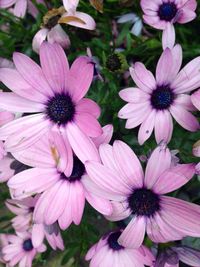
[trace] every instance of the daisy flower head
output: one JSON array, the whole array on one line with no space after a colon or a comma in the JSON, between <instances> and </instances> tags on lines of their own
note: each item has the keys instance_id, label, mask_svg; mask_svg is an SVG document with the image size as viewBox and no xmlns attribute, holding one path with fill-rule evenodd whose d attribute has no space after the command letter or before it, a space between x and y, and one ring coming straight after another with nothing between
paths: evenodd
<instances>
[{"instance_id":1,"label":"daisy flower head","mask_svg":"<svg viewBox=\"0 0 200 267\"><path fill-rule=\"evenodd\" d=\"M93 245L87 253L85 259L90 262L90 267L101 267L99 266L110 267L111 265L114 267L122 266L125 267L131 267L129 266L137 267L152 266L152 262L154 258L150 251L146 247L142 246L138 249L132 249L124 247L118 243L118 239L121 234L121 230L112 232L102 237L95 245Z\"/></svg>"},{"instance_id":2,"label":"daisy flower head","mask_svg":"<svg viewBox=\"0 0 200 267\"><path fill-rule=\"evenodd\" d=\"M85 152L88 156L90 151L96 159L98 155L97 150L90 137L97 137L101 135L103 131L97 119L100 115L100 107L93 101L84 97L88 90L93 79L94 66L87 57L80 57L76 59L70 68L65 54L62 48L57 44L50 44L45 42L41 45L40 56L41 67L24 54L18 53L14 53L13 57L16 69L10 69L4 68L0 69L0 80L9 88L14 92L0 93L1 102L0 106L6 110L31 114L15 120L0 128L0 139L5 141L5 147L7 151L18 151L26 148L37 141L46 133L50 131L58 132L65 136L68 151L73 150L76 155L82 159ZM68 155L73 155L70 151Z\"/></svg>"},{"instance_id":3,"label":"daisy flower head","mask_svg":"<svg viewBox=\"0 0 200 267\"><path fill-rule=\"evenodd\" d=\"M173 191L179 188L188 182L193 176L195 172L195 164L179 164L174 167L171 166L172 158L170 151L165 144L158 146L153 152L147 164L145 175L137 157L131 149L126 144L121 141L115 141L113 146L107 144L101 145L99 150L102 163L91 161L86 162L86 169L91 180L101 189L92 191L100 197L104 197L112 201L113 209L113 213L106 217L112 221L119 221L129 217L131 215L132 218L128 225L118 239L121 246L133 248L138 247L142 244L146 232L149 237L153 242L160 243L181 239L185 236L189 236L200 237L200 206L189 203L185 201L164 195Z\"/></svg>"},{"instance_id":4,"label":"daisy flower head","mask_svg":"<svg viewBox=\"0 0 200 267\"><path fill-rule=\"evenodd\" d=\"M128 102L118 113L119 118L127 119L126 126L127 129L135 128L141 124L138 135L138 142L141 145L149 138L154 130L156 141L158 143L164 141L168 143L171 139L173 131L173 124L172 117L184 128L189 131L194 132L199 129L199 121L189 112L195 110L194 106L192 105L191 98L188 93L199 87L200 81L199 71L200 65L200 56L189 62L181 71L180 69L182 62L182 49L180 45L176 45L172 50L168 48L164 50L158 62L156 69L156 75L155 79L153 75L141 62L136 62L133 67L130 68L130 74L137 87L124 89L119 94L122 99Z\"/></svg>"},{"instance_id":5,"label":"daisy flower head","mask_svg":"<svg viewBox=\"0 0 200 267\"><path fill-rule=\"evenodd\" d=\"M17 232L17 234L15 235L8 235L7 239L9 243L2 248L3 259L5 260L9 267L15 267L18 263L20 267L30 267L32 266L32 262L34 258L38 253L42 253L46 250L46 246L43 244L36 248L33 247L32 241L30 233L26 232Z\"/></svg>"},{"instance_id":6,"label":"daisy flower head","mask_svg":"<svg viewBox=\"0 0 200 267\"><path fill-rule=\"evenodd\" d=\"M96 210L105 215L110 215L112 212L112 207L110 202L104 198L100 198L92 193L87 187L87 181L90 180L86 172L83 162L78 159L70 150L66 149L66 139L62 137L56 132L53 137L49 138L50 142L46 136L33 147L28 148L26 152L22 151L17 152L14 154L17 158L34 167L28 170L22 172L14 176L9 180L8 184L13 193L13 198L22 198L37 194L41 194L35 206L33 217L34 222L38 224L42 223L46 225L51 225L58 221L60 228L64 230L68 228L71 223L80 224L82 217L86 199ZM106 138L107 134L105 132L101 137L100 143L108 139ZM98 140L95 140L98 146ZM96 158L96 162L100 159ZM72 159L72 163L71 161L66 159ZM71 153L70 158L68 153Z\"/></svg>"}]
</instances>

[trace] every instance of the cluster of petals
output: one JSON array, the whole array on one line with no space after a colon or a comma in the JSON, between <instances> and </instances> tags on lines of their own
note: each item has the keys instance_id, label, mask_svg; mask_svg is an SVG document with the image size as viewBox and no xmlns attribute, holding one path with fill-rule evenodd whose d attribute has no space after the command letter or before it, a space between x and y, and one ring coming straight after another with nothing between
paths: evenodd
<instances>
[{"instance_id":1,"label":"cluster of petals","mask_svg":"<svg viewBox=\"0 0 200 267\"><path fill-rule=\"evenodd\" d=\"M99 137L103 131L97 119L100 115L100 107L93 101L84 97L88 90L93 79L94 66L88 57L80 57L76 59L70 69L63 49L57 44L50 44L45 42L41 45L40 54L41 67L24 54L18 53L14 53L13 59L15 64L16 69L4 68L0 68L0 80L9 88L14 92L0 92L0 108L12 112L17 112L26 113L27 115L8 123L0 129L0 139L5 140L5 144L6 151L11 152L23 150L37 141L44 135L49 132L59 132L64 138L68 157L66 160L70 170L73 166L73 152L84 162L85 159L98 159L98 152L96 147L91 138Z\"/></svg>"},{"instance_id":2,"label":"cluster of petals","mask_svg":"<svg viewBox=\"0 0 200 267\"><path fill-rule=\"evenodd\" d=\"M15 16L23 18L26 15L27 9L29 14L30 13L33 17L37 17L38 13L38 11L34 4L33 4L31 0L1 0L0 3L0 8L9 8L9 9ZM36 0L37 3L41 3L44 4L44 1L42 0Z\"/></svg>"},{"instance_id":3,"label":"cluster of petals","mask_svg":"<svg viewBox=\"0 0 200 267\"><path fill-rule=\"evenodd\" d=\"M150 250L143 246L137 249L126 248L120 245L117 240L120 234L121 234L121 230L112 232L102 237L95 245L94 244L86 254L85 259L90 262L89 266L92 267L101 267L99 266L108 267L112 266L115 267L137 267L152 266L154 258Z\"/></svg>"},{"instance_id":4,"label":"cluster of petals","mask_svg":"<svg viewBox=\"0 0 200 267\"><path fill-rule=\"evenodd\" d=\"M15 175L9 180L8 185L12 192L14 198L20 199L29 196L41 193L35 207L33 215L33 219L35 223L39 224L43 223L47 225L52 225L58 221L60 228L64 230L73 222L77 225L81 222L85 204L85 198L96 210L105 215L110 215L112 212L112 207L109 201L95 195L87 189L87 180L90 179L85 171L84 164L76 157L72 155L73 165L68 165L68 151L66 147L65 139L57 133L53 133L48 136L46 135L39 141L25 150L16 152L13 153L14 157L27 165L34 167L19 173ZM100 143L110 142L112 127L108 125L109 126L104 127L104 133L98 138L93 141L98 147Z\"/></svg>"},{"instance_id":5,"label":"cluster of petals","mask_svg":"<svg viewBox=\"0 0 200 267\"><path fill-rule=\"evenodd\" d=\"M32 45L35 52L39 52L39 48L43 41L47 39L50 44L56 42L64 48L68 48L70 45L70 40L66 32L62 28L60 24L66 24L80 28L90 30L94 30L96 26L94 19L89 15L85 13L77 11L77 8L79 1L74 1L64 0L63 2L64 6L57 9L52 9L46 14L44 18L44 22L41 29L37 32L33 39Z\"/></svg>"},{"instance_id":6,"label":"cluster of petals","mask_svg":"<svg viewBox=\"0 0 200 267\"><path fill-rule=\"evenodd\" d=\"M171 48L175 40L175 36L174 23L178 23L182 24L187 23L195 19L196 15L195 11L197 7L197 3L196 0L172 0L168 1L162 0L141 0L140 3L144 14L143 16L144 22L157 29L163 30L163 34L162 38L165 45L164 44L165 49L167 46Z\"/></svg>"},{"instance_id":7,"label":"cluster of petals","mask_svg":"<svg viewBox=\"0 0 200 267\"><path fill-rule=\"evenodd\" d=\"M137 87L133 87L122 90L119 94L122 99L128 102L119 112L118 116L123 119L127 119L126 126L127 129L135 128L141 124L138 135L139 144L142 145L151 135L154 129L156 141L158 144L162 141L169 142L171 139L173 131L173 124L172 117L185 129L192 132L199 130L199 122L191 112L195 110L195 108L191 101L191 97L188 93L198 88L200 84L200 77L199 73L200 57L196 58L187 64L184 68L180 70L182 62L182 49L180 45L176 45L172 49L166 48L163 52L158 62L156 69L156 79L153 75L142 63L136 62L133 67L130 68L130 74Z\"/></svg>"},{"instance_id":8,"label":"cluster of petals","mask_svg":"<svg viewBox=\"0 0 200 267\"><path fill-rule=\"evenodd\" d=\"M99 196L112 200L113 212L107 219L114 221L124 220L130 216L131 220L119 238L120 245L131 248L138 248L142 243L146 232L150 239L156 243L163 243L175 240L180 240L186 236L200 237L200 226L199 222L200 216L200 207L195 204L187 203L186 201L163 195L173 191L179 188L188 182L193 176L195 172L195 164L179 164L175 166L171 166L171 153L164 143L155 149L148 160L145 175L137 157L131 149L126 144L121 141L115 141L113 146L106 144L101 145L99 149L102 163L92 161L86 162L86 169L91 179L101 190L95 187L91 184L87 184L93 192Z\"/></svg>"}]
</instances>

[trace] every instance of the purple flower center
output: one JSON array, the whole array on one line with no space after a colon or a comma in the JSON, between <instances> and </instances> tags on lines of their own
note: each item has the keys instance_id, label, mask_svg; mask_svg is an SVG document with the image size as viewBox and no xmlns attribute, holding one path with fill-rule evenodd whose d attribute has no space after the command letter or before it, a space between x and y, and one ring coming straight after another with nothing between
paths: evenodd
<instances>
[{"instance_id":1,"label":"purple flower center","mask_svg":"<svg viewBox=\"0 0 200 267\"><path fill-rule=\"evenodd\" d=\"M28 252L32 250L33 249L33 245L31 239L28 239L23 242L23 247L24 251Z\"/></svg>"},{"instance_id":2,"label":"purple flower center","mask_svg":"<svg viewBox=\"0 0 200 267\"><path fill-rule=\"evenodd\" d=\"M55 123L59 124L60 125L64 125L73 120L75 113L75 105L69 95L64 93L60 93L62 94L57 94L48 101L46 105L46 113L49 119Z\"/></svg>"},{"instance_id":3,"label":"purple flower center","mask_svg":"<svg viewBox=\"0 0 200 267\"><path fill-rule=\"evenodd\" d=\"M83 163L76 157L74 155L73 169L71 174L70 177L65 176L64 172L63 174L62 172L60 178L66 180L68 180L70 182L74 182L78 180L81 180L81 177L84 175L85 171L85 167Z\"/></svg>"},{"instance_id":4,"label":"purple flower center","mask_svg":"<svg viewBox=\"0 0 200 267\"><path fill-rule=\"evenodd\" d=\"M158 12L158 16L159 16L161 20L170 21L175 17L177 12L177 8L175 4L172 2L168 2L166 3L162 3L164 4L160 5Z\"/></svg>"},{"instance_id":5,"label":"purple flower center","mask_svg":"<svg viewBox=\"0 0 200 267\"><path fill-rule=\"evenodd\" d=\"M122 249L125 248L118 243L118 239L121 234L121 232L119 231L117 232L111 233L109 237L108 238L107 242L108 242L109 247L115 251L117 251Z\"/></svg>"},{"instance_id":6,"label":"purple flower center","mask_svg":"<svg viewBox=\"0 0 200 267\"><path fill-rule=\"evenodd\" d=\"M169 85L164 85L166 86L159 86L154 90L153 91L151 97L151 103L152 107L158 110L162 110L167 109L170 107L173 102L175 96Z\"/></svg>"},{"instance_id":7,"label":"purple flower center","mask_svg":"<svg viewBox=\"0 0 200 267\"><path fill-rule=\"evenodd\" d=\"M153 216L156 212L160 210L160 201L159 196L152 191L148 189L144 188L140 188L135 190L134 190L132 194L130 195L128 199L129 207L132 211L132 214L139 216L145 216L149 217Z\"/></svg>"}]
</instances>

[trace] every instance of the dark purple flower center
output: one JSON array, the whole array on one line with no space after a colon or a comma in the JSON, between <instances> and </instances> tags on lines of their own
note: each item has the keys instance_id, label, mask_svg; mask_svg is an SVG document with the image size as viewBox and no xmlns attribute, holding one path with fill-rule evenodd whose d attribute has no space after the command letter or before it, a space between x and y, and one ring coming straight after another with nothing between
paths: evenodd
<instances>
[{"instance_id":1,"label":"dark purple flower center","mask_svg":"<svg viewBox=\"0 0 200 267\"><path fill-rule=\"evenodd\" d=\"M28 252L32 250L33 249L33 245L31 239L28 239L23 242L23 247L24 251Z\"/></svg>"},{"instance_id":2,"label":"dark purple flower center","mask_svg":"<svg viewBox=\"0 0 200 267\"><path fill-rule=\"evenodd\" d=\"M164 86L159 86L154 90L153 91L151 97L151 103L152 107L158 110L162 110L167 109L170 107L174 100L175 96L172 90L169 85L162 85Z\"/></svg>"},{"instance_id":3,"label":"dark purple flower center","mask_svg":"<svg viewBox=\"0 0 200 267\"><path fill-rule=\"evenodd\" d=\"M161 20L170 21L176 16L177 10L176 4L175 4L172 2L168 2L166 3L162 3L164 4L160 5L158 12L158 16L159 16Z\"/></svg>"},{"instance_id":4,"label":"dark purple flower center","mask_svg":"<svg viewBox=\"0 0 200 267\"><path fill-rule=\"evenodd\" d=\"M110 248L116 251L123 249L125 247L121 246L118 242L118 239L121 234L121 232L119 231L117 232L111 233L110 236L109 236L107 241Z\"/></svg>"},{"instance_id":5,"label":"dark purple flower center","mask_svg":"<svg viewBox=\"0 0 200 267\"><path fill-rule=\"evenodd\" d=\"M130 195L128 199L129 207L132 211L132 214L139 216L145 216L149 217L154 215L160 208L160 201L159 196L152 191L148 189L144 188L141 188L134 190L132 194Z\"/></svg>"},{"instance_id":6,"label":"dark purple flower center","mask_svg":"<svg viewBox=\"0 0 200 267\"><path fill-rule=\"evenodd\" d=\"M65 174L63 173L61 173L61 179L68 180L70 182L74 182L78 180L81 180L81 177L84 175L85 171L85 167L83 163L76 157L74 155L73 169L71 174L70 177L65 176Z\"/></svg>"},{"instance_id":7,"label":"dark purple flower center","mask_svg":"<svg viewBox=\"0 0 200 267\"><path fill-rule=\"evenodd\" d=\"M57 25L59 20L61 17L60 15L56 15L54 16L49 18L48 21L43 25L50 30Z\"/></svg>"},{"instance_id":8,"label":"dark purple flower center","mask_svg":"<svg viewBox=\"0 0 200 267\"><path fill-rule=\"evenodd\" d=\"M46 113L49 119L55 123L61 125L65 124L64 125L73 120L75 113L75 105L72 100L72 99L68 94L62 93L61 94L57 94L48 101L46 105Z\"/></svg>"}]
</instances>

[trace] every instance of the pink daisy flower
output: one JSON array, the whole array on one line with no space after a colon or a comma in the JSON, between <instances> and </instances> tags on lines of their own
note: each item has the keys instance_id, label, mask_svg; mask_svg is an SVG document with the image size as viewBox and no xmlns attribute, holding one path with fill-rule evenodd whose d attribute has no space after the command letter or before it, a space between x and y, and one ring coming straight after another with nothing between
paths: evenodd
<instances>
[{"instance_id":1,"label":"pink daisy flower","mask_svg":"<svg viewBox=\"0 0 200 267\"><path fill-rule=\"evenodd\" d=\"M89 267L101 267L99 266L107 267L114 266L112 267L117 267L121 266L126 267L131 267L129 266L138 267L151 266L154 258L150 251L145 247L143 246L138 249L134 249L126 248L119 244L117 240L121 234L121 231L116 231L108 234L103 237L94 245L90 249L87 253L85 259L90 262Z\"/></svg>"},{"instance_id":2,"label":"pink daisy flower","mask_svg":"<svg viewBox=\"0 0 200 267\"><path fill-rule=\"evenodd\" d=\"M10 9L15 16L23 18L25 16L27 9L32 16L36 18L38 14L38 12L37 8L33 4L31 0L0 0L0 8L10 8L12 9ZM42 0L36 0L37 3L41 3L44 4L44 1ZM11 8L13 7L13 9Z\"/></svg>"},{"instance_id":3,"label":"pink daisy flower","mask_svg":"<svg viewBox=\"0 0 200 267\"><path fill-rule=\"evenodd\" d=\"M144 176L140 162L132 150L124 143L120 141L115 141L113 146L106 144L100 146L100 154L102 163L92 161L86 162L86 169L88 174L91 179L100 189L99 191L93 186L93 192L99 196L112 200L113 212L111 216L107 216L108 220L119 221L129 217L131 215L132 219L119 238L119 242L122 246L135 248L140 246L144 239L145 231L151 240L157 243L161 243L181 239L185 236L191 236L200 237L200 206L171 197L163 195L173 191L179 188L188 182L194 174L195 170L194 164L179 164L175 167L171 167L171 153L163 144L155 149L147 163L146 171Z\"/></svg>"},{"instance_id":4,"label":"pink daisy flower","mask_svg":"<svg viewBox=\"0 0 200 267\"><path fill-rule=\"evenodd\" d=\"M196 0L156 0L158 1L152 0L141 0L140 4L144 13L143 18L146 23L155 28L163 30L163 34L164 48L168 47L172 48L173 44L175 40L175 32L173 24L178 23L183 24L192 21L196 16L195 9L196 11L197 4Z\"/></svg>"},{"instance_id":5,"label":"pink daisy flower","mask_svg":"<svg viewBox=\"0 0 200 267\"><path fill-rule=\"evenodd\" d=\"M127 119L126 126L127 129L135 128L141 124L138 135L139 144L142 145L151 135L154 128L157 143L163 141L170 142L173 130L173 124L172 117L185 129L193 132L199 130L199 121L189 112L195 109L191 102L191 98L187 93L199 87L200 81L200 77L199 73L200 57L196 58L190 62L179 72L182 62L182 50L180 45L177 45L172 49L167 48L162 54L158 62L156 70L156 80L150 71L146 69L142 63L138 62L135 63L133 69L131 66L130 71L132 78L136 84L137 88L129 88L122 90L119 94L122 99L128 102L119 112L118 116L123 119Z\"/></svg>"},{"instance_id":6,"label":"pink daisy flower","mask_svg":"<svg viewBox=\"0 0 200 267\"><path fill-rule=\"evenodd\" d=\"M33 221L33 213L34 209L39 197L39 195L35 196L37 197L29 197L22 200L7 200L6 205L10 211L17 215L16 217L15 217L11 220L13 228L18 232L25 232L27 231L31 233L33 247L37 248L37 247L41 246L45 238L53 249L55 250L58 248L62 250L64 250L64 245L60 231L58 226L57 223L56 223L52 225L38 224L34 224Z\"/></svg>"},{"instance_id":7,"label":"pink daisy flower","mask_svg":"<svg viewBox=\"0 0 200 267\"><path fill-rule=\"evenodd\" d=\"M34 248L32 242L31 237L29 233L23 232L25 233L17 233L17 235L9 235L7 238L9 243L2 248L3 259L7 262L9 267L13 267L17 265L19 263L19 267L30 267L32 266L32 262L34 258L37 254L45 251L46 250L46 246L42 244L42 245L37 248Z\"/></svg>"},{"instance_id":8,"label":"pink daisy flower","mask_svg":"<svg viewBox=\"0 0 200 267\"><path fill-rule=\"evenodd\" d=\"M23 151L15 154L16 157L20 158L28 163L30 162L34 168L24 171L14 176L9 180L8 184L12 191L15 198L21 198L39 193L43 193L42 194L36 204L34 212L34 221L37 223L44 223L49 226L57 221L64 231L73 221L77 226L80 222L83 214L86 199L96 210L105 215L110 215L112 211L112 207L109 201L97 197L87 190L87 184L85 187L85 183L89 178L85 170L84 164L74 155L73 158L73 169L66 168L68 155L68 151L65 146L64 139L58 134L56 134L53 141L52 137L47 138L46 136L33 147L28 149L28 153Z\"/></svg>"},{"instance_id":9,"label":"pink daisy flower","mask_svg":"<svg viewBox=\"0 0 200 267\"><path fill-rule=\"evenodd\" d=\"M97 119L100 114L100 107L93 101L84 97L88 90L93 78L94 65L89 62L87 57L80 57L74 61L70 69L63 49L57 44L51 44L44 42L41 47L40 54L41 68L27 56L20 53L15 53L13 57L16 69L0 69L0 80L14 92L0 93L0 107L10 111L31 113L31 115L25 116L7 124L0 129L0 139L5 140L5 147L8 152L25 149L38 140L46 133L50 131L59 132L64 136L65 144L69 157L67 161L72 163L72 149L77 156L83 161L89 156L92 158L98 158L97 150L90 137L99 137L102 133L102 129Z\"/></svg>"}]
</instances>

